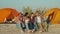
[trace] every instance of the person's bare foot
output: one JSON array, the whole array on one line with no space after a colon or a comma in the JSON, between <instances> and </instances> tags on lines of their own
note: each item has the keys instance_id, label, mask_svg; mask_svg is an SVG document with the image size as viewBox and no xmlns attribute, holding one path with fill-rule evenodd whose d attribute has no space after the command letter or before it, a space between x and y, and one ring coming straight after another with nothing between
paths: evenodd
<instances>
[{"instance_id":1,"label":"person's bare foot","mask_svg":"<svg viewBox=\"0 0 60 34\"><path fill-rule=\"evenodd\" d=\"M35 31L35 29L33 29L32 32L33 34Z\"/></svg>"},{"instance_id":2,"label":"person's bare foot","mask_svg":"<svg viewBox=\"0 0 60 34\"><path fill-rule=\"evenodd\" d=\"M30 31L32 30L28 30L28 33L32 32Z\"/></svg>"},{"instance_id":3,"label":"person's bare foot","mask_svg":"<svg viewBox=\"0 0 60 34\"><path fill-rule=\"evenodd\" d=\"M23 32L22 29L21 32Z\"/></svg>"},{"instance_id":4,"label":"person's bare foot","mask_svg":"<svg viewBox=\"0 0 60 34\"><path fill-rule=\"evenodd\" d=\"M41 33L42 33L42 31L38 31Z\"/></svg>"}]
</instances>

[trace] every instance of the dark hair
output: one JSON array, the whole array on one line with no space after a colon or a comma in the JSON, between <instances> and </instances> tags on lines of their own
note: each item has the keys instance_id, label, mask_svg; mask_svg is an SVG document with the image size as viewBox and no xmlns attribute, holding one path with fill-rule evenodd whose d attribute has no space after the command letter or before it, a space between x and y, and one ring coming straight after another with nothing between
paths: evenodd
<instances>
[{"instance_id":1,"label":"dark hair","mask_svg":"<svg viewBox=\"0 0 60 34\"><path fill-rule=\"evenodd\" d=\"M26 12L25 15L26 17L28 14L28 12Z\"/></svg>"},{"instance_id":2,"label":"dark hair","mask_svg":"<svg viewBox=\"0 0 60 34\"><path fill-rule=\"evenodd\" d=\"M33 12L30 14L35 14Z\"/></svg>"}]
</instances>

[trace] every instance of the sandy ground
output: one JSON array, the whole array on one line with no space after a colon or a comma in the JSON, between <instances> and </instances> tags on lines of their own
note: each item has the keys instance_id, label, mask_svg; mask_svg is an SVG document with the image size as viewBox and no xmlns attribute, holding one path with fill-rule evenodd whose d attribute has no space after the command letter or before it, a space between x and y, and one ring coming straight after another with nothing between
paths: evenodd
<instances>
[{"instance_id":1,"label":"sandy ground","mask_svg":"<svg viewBox=\"0 0 60 34\"><path fill-rule=\"evenodd\" d=\"M56 34L60 34L60 24L52 25L50 25L49 30L49 32L47 32L39 33L38 31L34 33L29 33L25 32L21 33L20 30L21 29L16 28L16 24L0 24L0 34Z\"/></svg>"}]
</instances>

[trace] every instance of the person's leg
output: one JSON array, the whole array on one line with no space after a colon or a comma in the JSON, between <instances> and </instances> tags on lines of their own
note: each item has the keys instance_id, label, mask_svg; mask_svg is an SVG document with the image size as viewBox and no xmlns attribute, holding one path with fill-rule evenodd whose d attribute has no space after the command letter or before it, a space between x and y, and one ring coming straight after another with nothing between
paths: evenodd
<instances>
[{"instance_id":1,"label":"person's leg","mask_svg":"<svg viewBox=\"0 0 60 34\"><path fill-rule=\"evenodd\" d=\"M46 32L47 31L48 31L49 26L49 22L47 22Z\"/></svg>"},{"instance_id":2,"label":"person's leg","mask_svg":"<svg viewBox=\"0 0 60 34\"><path fill-rule=\"evenodd\" d=\"M34 29L34 25L31 21L30 25L30 29L33 30Z\"/></svg>"},{"instance_id":3,"label":"person's leg","mask_svg":"<svg viewBox=\"0 0 60 34\"><path fill-rule=\"evenodd\" d=\"M21 27L21 24L19 23L16 24L17 28L23 29Z\"/></svg>"},{"instance_id":4,"label":"person's leg","mask_svg":"<svg viewBox=\"0 0 60 34\"><path fill-rule=\"evenodd\" d=\"M45 21L43 24L43 30L46 31L47 25L47 23Z\"/></svg>"},{"instance_id":5,"label":"person's leg","mask_svg":"<svg viewBox=\"0 0 60 34\"><path fill-rule=\"evenodd\" d=\"M17 23L17 27L21 30L22 33L23 31L22 24L21 23Z\"/></svg>"},{"instance_id":6,"label":"person's leg","mask_svg":"<svg viewBox=\"0 0 60 34\"><path fill-rule=\"evenodd\" d=\"M32 34L35 30L34 27L34 23L31 22L30 26Z\"/></svg>"},{"instance_id":7,"label":"person's leg","mask_svg":"<svg viewBox=\"0 0 60 34\"><path fill-rule=\"evenodd\" d=\"M40 23L37 23L38 28L40 31Z\"/></svg>"},{"instance_id":8,"label":"person's leg","mask_svg":"<svg viewBox=\"0 0 60 34\"><path fill-rule=\"evenodd\" d=\"M25 24L23 22L22 26L21 26L23 31L25 31Z\"/></svg>"},{"instance_id":9,"label":"person's leg","mask_svg":"<svg viewBox=\"0 0 60 34\"><path fill-rule=\"evenodd\" d=\"M45 26L45 22L42 18L41 22L42 28L43 33L45 30L46 29L44 29L46 25Z\"/></svg>"},{"instance_id":10,"label":"person's leg","mask_svg":"<svg viewBox=\"0 0 60 34\"><path fill-rule=\"evenodd\" d=\"M32 29L34 29L34 23L32 23Z\"/></svg>"},{"instance_id":11,"label":"person's leg","mask_svg":"<svg viewBox=\"0 0 60 34\"><path fill-rule=\"evenodd\" d=\"M16 27L19 28L20 24L19 26L20 23L16 23Z\"/></svg>"},{"instance_id":12,"label":"person's leg","mask_svg":"<svg viewBox=\"0 0 60 34\"><path fill-rule=\"evenodd\" d=\"M44 24L44 30L47 31L48 31L49 25L48 21L47 23L46 21Z\"/></svg>"},{"instance_id":13,"label":"person's leg","mask_svg":"<svg viewBox=\"0 0 60 34\"><path fill-rule=\"evenodd\" d=\"M28 29L29 31L29 27L28 23L25 23L27 31Z\"/></svg>"},{"instance_id":14,"label":"person's leg","mask_svg":"<svg viewBox=\"0 0 60 34\"><path fill-rule=\"evenodd\" d=\"M32 31L30 30L30 26L29 23L25 23L26 28L28 32Z\"/></svg>"},{"instance_id":15,"label":"person's leg","mask_svg":"<svg viewBox=\"0 0 60 34\"><path fill-rule=\"evenodd\" d=\"M42 24L40 23L38 23L38 28L40 31L38 32L42 32Z\"/></svg>"},{"instance_id":16,"label":"person's leg","mask_svg":"<svg viewBox=\"0 0 60 34\"><path fill-rule=\"evenodd\" d=\"M37 22L34 22L34 29L37 30L38 30L38 27Z\"/></svg>"},{"instance_id":17,"label":"person's leg","mask_svg":"<svg viewBox=\"0 0 60 34\"><path fill-rule=\"evenodd\" d=\"M24 24L20 23L21 31L22 32L24 32L24 28L23 30L24 26L23 28Z\"/></svg>"},{"instance_id":18,"label":"person's leg","mask_svg":"<svg viewBox=\"0 0 60 34\"><path fill-rule=\"evenodd\" d=\"M44 21L42 24L41 22L42 31L44 32L45 31L44 28L45 24L44 26Z\"/></svg>"}]
</instances>

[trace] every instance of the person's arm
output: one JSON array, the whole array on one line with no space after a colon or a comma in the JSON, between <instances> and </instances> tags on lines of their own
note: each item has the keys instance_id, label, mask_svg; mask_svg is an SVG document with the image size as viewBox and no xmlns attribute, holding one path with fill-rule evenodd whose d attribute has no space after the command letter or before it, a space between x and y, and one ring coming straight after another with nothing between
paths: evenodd
<instances>
[{"instance_id":1,"label":"person's arm","mask_svg":"<svg viewBox=\"0 0 60 34\"><path fill-rule=\"evenodd\" d=\"M48 17L49 16L44 17L44 21L45 21L49 18Z\"/></svg>"},{"instance_id":2,"label":"person's arm","mask_svg":"<svg viewBox=\"0 0 60 34\"><path fill-rule=\"evenodd\" d=\"M43 16L41 15L40 16L43 20Z\"/></svg>"},{"instance_id":3,"label":"person's arm","mask_svg":"<svg viewBox=\"0 0 60 34\"><path fill-rule=\"evenodd\" d=\"M13 20L12 18L12 21L16 21L16 16Z\"/></svg>"},{"instance_id":4,"label":"person's arm","mask_svg":"<svg viewBox=\"0 0 60 34\"><path fill-rule=\"evenodd\" d=\"M24 23L24 18L21 19L23 20L19 19L20 23L24 24L22 23Z\"/></svg>"},{"instance_id":5,"label":"person's arm","mask_svg":"<svg viewBox=\"0 0 60 34\"><path fill-rule=\"evenodd\" d=\"M18 23L20 21L18 17L15 17L15 22Z\"/></svg>"},{"instance_id":6,"label":"person's arm","mask_svg":"<svg viewBox=\"0 0 60 34\"><path fill-rule=\"evenodd\" d=\"M4 21L5 22L8 20L5 18Z\"/></svg>"}]
</instances>

